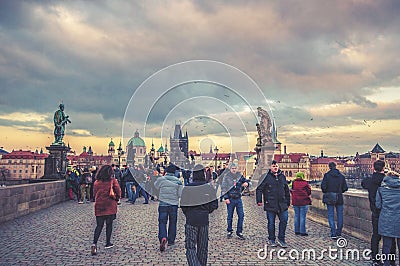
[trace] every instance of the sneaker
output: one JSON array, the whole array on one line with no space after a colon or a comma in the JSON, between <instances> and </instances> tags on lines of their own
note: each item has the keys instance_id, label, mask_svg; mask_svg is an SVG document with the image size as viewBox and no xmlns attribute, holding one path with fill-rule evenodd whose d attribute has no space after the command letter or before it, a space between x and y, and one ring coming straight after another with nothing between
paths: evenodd
<instances>
[{"instance_id":1,"label":"sneaker","mask_svg":"<svg viewBox=\"0 0 400 266\"><path fill-rule=\"evenodd\" d=\"M83 201L79 201L78 204L83 204Z\"/></svg>"},{"instance_id":2,"label":"sneaker","mask_svg":"<svg viewBox=\"0 0 400 266\"><path fill-rule=\"evenodd\" d=\"M308 236L308 233L302 233L299 235L304 236Z\"/></svg>"},{"instance_id":3,"label":"sneaker","mask_svg":"<svg viewBox=\"0 0 400 266\"><path fill-rule=\"evenodd\" d=\"M110 242L111 243L107 243L105 246L105 249L108 249L113 247L114 245Z\"/></svg>"},{"instance_id":4,"label":"sneaker","mask_svg":"<svg viewBox=\"0 0 400 266\"><path fill-rule=\"evenodd\" d=\"M242 233L238 233L237 235L239 239L243 240L247 240L246 239L243 235Z\"/></svg>"},{"instance_id":5,"label":"sneaker","mask_svg":"<svg viewBox=\"0 0 400 266\"><path fill-rule=\"evenodd\" d=\"M174 246L175 244L175 242L171 243L168 243L168 246Z\"/></svg>"},{"instance_id":6,"label":"sneaker","mask_svg":"<svg viewBox=\"0 0 400 266\"><path fill-rule=\"evenodd\" d=\"M333 240L337 240L339 238L336 236L331 236L330 238Z\"/></svg>"},{"instance_id":7,"label":"sneaker","mask_svg":"<svg viewBox=\"0 0 400 266\"><path fill-rule=\"evenodd\" d=\"M275 240L269 240L269 245L272 247L277 247L277 244Z\"/></svg>"},{"instance_id":8,"label":"sneaker","mask_svg":"<svg viewBox=\"0 0 400 266\"><path fill-rule=\"evenodd\" d=\"M232 238L233 232L228 232L227 234L227 238Z\"/></svg>"},{"instance_id":9,"label":"sneaker","mask_svg":"<svg viewBox=\"0 0 400 266\"><path fill-rule=\"evenodd\" d=\"M167 239L166 238L162 238L161 242L160 243L160 250L161 252L165 251L167 242Z\"/></svg>"},{"instance_id":10,"label":"sneaker","mask_svg":"<svg viewBox=\"0 0 400 266\"><path fill-rule=\"evenodd\" d=\"M94 243L91 247L91 255L96 255L97 253L97 248L95 244Z\"/></svg>"},{"instance_id":11,"label":"sneaker","mask_svg":"<svg viewBox=\"0 0 400 266\"><path fill-rule=\"evenodd\" d=\"M283 248L287 248L288 247L286 243L285 242L285 241L278 239L277 242L279 246Z\"/></svg>"},{"instance_id":12,"label":"sneaker","mask_svg":"<svg viewBox=\"0 0 400 266\"><path fill-rule=\"evenodd\" d=\"M143 204L150 204L147 202L143 202Z\"/></svg>"},{"instance_id":13,"label":"sneaker","mask_svg":"<svg viewBox=\"0 0 400 266\"><path fill-rule=\"evenodd\" d=\"M295 235L300 235L300 232L295 232Z\"/></svg>"}]
</instances>

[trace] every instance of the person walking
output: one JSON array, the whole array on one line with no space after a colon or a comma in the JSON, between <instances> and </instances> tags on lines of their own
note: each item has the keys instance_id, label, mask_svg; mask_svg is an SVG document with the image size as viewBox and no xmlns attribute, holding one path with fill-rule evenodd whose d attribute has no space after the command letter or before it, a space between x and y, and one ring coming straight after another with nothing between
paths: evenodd
<instances>
[{"instance_id":1,"label":"person walking","mask_svg":"<svg viewBox=\"0 0 400 266\"><path fill-rule=\"evenodd\" d=\"M204 168L200 163L193 168L193 182L187 185L183 188L180 206L186 218L185 231L185 245L187 262L189 266L195 266L199 265L203 266L207 265L208 251L208 244L209 214L218 208L218 201L216 197L216 191L212 186L208 185L205 179L205 173Z\"/></svg>"},{"instance_id":2,"label":"person walking","mask_svg":"<svg viewBox=\"0 0 400 266\"><path fill-rule=\"evenodd\" d=\"M396 176L396 173L389 172L387 176L384 177L381 187L378 188L375 202L376 208L380 209L380 212L378 224L378 233L382 236L383 240L382 254L385 259L384 262L384 266L395 265L395 261L391 260L389 256L391 250L393 250L393 242L397 242L398 254L399 262L400 264L400 226L399 222L400 218L400 181L399 176ZM395 251L390 255L395 257Z\"/></svg>"},{"instance_id":3,"label":"person walking","mask_svg":"<svg viewBox=\"0 0 400 266\"><path fill-rule=\"evenodd\" d=\"M83 173L80 177L80 199L79 203L82 204L85 202L85 198L87 203L91 202L90 195L90 185L92 182L92 178L91 173L90 173L88 168L84 168Z\"/></svg>"},{"instance_id":4,"label":"person walking","mask_svg":"<svg viewBox=\"0 0 400 266\"><path fill-rule=\"evenodd\" d=\"M242 174L237 171L237 164L232 163L230 167L230 171L226 170L226 174L224 174L222 185L223 196L227 207L227 237L232 239L233 232L232 223L233 219L233 215L235 208L238 215L238 221L237 225L236 234L242 241L246 239L243 234L244 212L241 196L242 191L250 184L250 180L244 178Z\"/></svg>"},{"instance_id":5,"label":"person walking","mask_svg":"<svg viewBox=\"0 0 400 266\"><path fill-rule=\"evenodd\" d=\"M133 202L134 195L132 189L134 187L137 185L138 185L134 177L134 173L137 171L132 167L127 167L124 172L122 176L122 179L125 180L126 187L128 196L128 198L127 202Z\"/></svg>"},{"instance_id":6,"label":"person walking","mask_svg":"<svg viewBox=\"0 0 400 266\"><path fill-rule=\"evenodd\" d=\"M182 192L182 184L180 180L174 175L176 167L172 163L165 169L166 175L158 177L154 185L159 191L159 205L158 209L159 215L158 222L159 220L159 231L158 236L160 243L160 251L165 251L167 243L170 246L175 244L176 233L177 215L178 206L179 202L179 198ZM167 223L169 223L168 230L167 229Z\"/></svg>"},{"instance_id":7,"label":"person walking","mask_svg":"<svg viewBox=\"0 0 400 266\"><path fill-rule=\"evenodd\" d=\"M290 194L288 185L285 176L279 168L278 163L273 159L270 169L259 184L256 190L256 201L258 206L264 206L264 210L266 211L267 220L268 236L269 242L272 247L279 245L283 248L288 248L285 239L285 235L288 219L288 208L290 205ZM279 224L278 239L276 242L275 227L275 221L277 215L279 219Z\"/></svg>"},{"instance_id":8,"label":"person walking","mask_svg":"<svg viewBox=\"0 0 400 266\"><path fill-rule=\"evenodd\" d=\"M330 237L334 240L341 236L343 225L343 203L344 205L343 197L343 193L347 191L348 189L347 183L344 176L336 168L336 163L331 161L328 165L330 170L325 174L321 183L321 187L323 194L323 203L327 204L328 220L331 232ZM336 208L337 222L336 226L334 216L335 210Z\"/></svg>"},{"instance_id":9,"label":"person walking","mask_svg":"<svg viewBox=\"0 0 400 266\"><path fill-rule=\"evenodd\" d=\"M112 178L113 174L113 171L110 165L105 165L101 167L96 176L96 180L94 184L94 190L95 202L94 207L96 219L96 227L94 233L93 243L91 247L91 254L96 256L97 252L97 243L105 222L106 224L106 243L105 247L106 249L114 247L111 242L112 226L113 221L116 217L117 209L117 203L121 196L121 190L119 186L118 181L114 178ZM116 196L112 197L111 196L112 189L115 195Z\"/></svg>"},{"instance_id":10,"label":"person walking","mask_svg":"<svg viewBox=\"0 0 400 266\"><path fill-rule=\"evenodd\" d=\"M135 194L133 195L132 204L135 204L137 198L139 197L140 193L144 198L145 202L144 200L143 204L148 204L148 195L146 189L145 191L147 180L147 176L145 172L144 167L141 165L139 165L139 168L136 172L135 170L135 175L134 177L137 183L136 190Z\"/></svg>"},{"instance_id":11,"label":"person walking","mask_svg":"<svg viewBox=\"0 0 400 266\"><path fill-rule=\"evenodd\" d=\"M306 217L308 209L308 205L311 205L311 188L308 182L304 178L304 173L299 171L296 175L296 179L294 179L292 183L292 187L290 191L292 196L292 204L294 211L294 227L295 235L308 236L306 229Z\"/></svg>"}]
</instances>

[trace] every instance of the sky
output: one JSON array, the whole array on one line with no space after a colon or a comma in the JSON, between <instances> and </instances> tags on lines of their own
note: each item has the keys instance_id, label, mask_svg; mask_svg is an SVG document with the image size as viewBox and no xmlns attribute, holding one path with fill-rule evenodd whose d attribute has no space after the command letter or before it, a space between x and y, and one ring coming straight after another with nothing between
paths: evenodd
<instances>
[{"instance_id":1,"label":"sky","mask_svg":"<svg viewBox=\"0 0 400 266\"><path fill-rule=\"evenodd\" d=\"M356 0L326 1L107 1L0 1L0 147L9 151L13 149L43 149L54 141L53 130L53 116L61 101L65 104L65 112L73 123L67 125L64 141L79 153L83 146L92 146L95 153L105 154L111 137L117 146L121 140L124 146L137 129L148 145L153 141L156 147L166 143L176 123L180 123L190 136L190 149L208 153L209 145L217 145L221 152L253 150L256 140L257 107L261 106L269 112L277 127L279 141L286 145L288 152L305 152L317 156L322 149L327 156L349 155L368 152L377 142L387 151L399 152L400 112L400 1Z\"/></svg>"}]
</instances>

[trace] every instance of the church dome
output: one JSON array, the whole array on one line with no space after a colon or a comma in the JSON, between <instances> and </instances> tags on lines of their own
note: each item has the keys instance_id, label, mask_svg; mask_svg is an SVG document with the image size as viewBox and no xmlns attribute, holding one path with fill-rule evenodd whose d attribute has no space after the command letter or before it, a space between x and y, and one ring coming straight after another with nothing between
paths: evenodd
<instances>
[{"instance_id":1,"label":"church dome","mask_svg":"<svg viewBox=\"0 0 400 266\"><path fill-rule=\"evenodd\" d=\"M135 147L141 146L142 147L146 146L145 145L144 139L140 138L139 133L137 130L134 135L135 136L131 138L128 142L127 146L131 146L131 145Z\"/></svg>"},{"instance_id":2,"label":"church dome","mask_svg":"<svg viewBox=\"0 0 400 266\"><path fill-rule=\"evenodd\" d=\"M110 141L108 146L113 146L114 148L115 145L113 141L112 142L112 138L111 141Z\"/></svg>"}]
</instances>

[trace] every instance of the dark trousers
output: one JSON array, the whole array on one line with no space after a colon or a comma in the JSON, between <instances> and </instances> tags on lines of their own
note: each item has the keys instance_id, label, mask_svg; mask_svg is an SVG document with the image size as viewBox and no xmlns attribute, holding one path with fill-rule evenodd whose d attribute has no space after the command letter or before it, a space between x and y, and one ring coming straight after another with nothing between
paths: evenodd
<instances>
[{"instance_id":1,"label":"dark trousers","mask_svg":"<svg viewBox=\"0 0 400 266\"><path fill-rule=\"evenodd\" d=\"M204 266L207 264L208 250L208 225L202 226L194 226L187 224L185 226L185 241L186 255L187 261L189 266Z\"/></svg>"},{"instance_id":2,"label":"dark trousers","mask_svg":"<svg viewBox=\"0 0 400 266\"><path fill-rule=\"evenodd\" d=\"M159 232L158 236L161 243L162 238L166 238L170 244L171 244L175 242L176 234L177 228L176 230L177 222L177 214L178 206L174 205L169 205L171 206L160 206L158 207L159 217L158 222L159 220ZM167 221L168 223L168 232L167 229Z\"/></svg>"},{"instance_id":3,"label":"dark trousers","mask_svg":"<svg viewBox=\"0 0 400 266\"><path fill-rule=\"evenodd\" d=\"M371 220L372 222L372 226L371 245L371 257L373 261L380 261L380 258L376 255L379 254L379 243L381 239L381 235L379 235L378 230L379 213L376 213L372 212ZM396 244L394 240L393 239L390 251L391 255L396 253Z\"/></svg>"},{"instance_id":4,"label":"dark trousers","mask_svg":"<svg viewBox=\"0 0 400 266\"><path fill-rule=\"evenodd\" d=\"M375 213L373 212L371 217L372 225L371 245L371 251L372 260L374 261L378 260L377 259L376 255L379 254L379 243L381 239L381 237L378 233L378 229L379 213Z\"/></svg>"},{"instance_id":5,"label":"dark trousers","mask_svg":"<svg viewBox=\"0 0 400 266\"><path fill-rule=\"evenodd\" d=\"M97 244L98 240L103 228L104 224L105 221L106 223L106 244L111 242L110 241L112 232L112 226L113 220L115 217L115 215L107 215L103 216L96 216L96 225L97 223L94 233L94 237L93 244Z\"/></svg>"},{"instance_id":6,"label":"dark trousers","mask_svg":"<svg viewBox=\"0 0 400 266\"><path fill-rule=\"evenodd\" d=\"M396 247L396 243L397 241L397 246L399 250L399 255L398 253L399 259L399 263L400 261L400 238L396 238L383 236L383 240L382 255L384 255L385 258L384 263L385 266L394 265L395 265ZM392 256L393 257L389 258L389 253L391 257Z\"/></svg>"},{"instance_id":7,"label":"dark trousers","mask_svg":"<svg viewBox=\"0 0 400 266\"><path fill-rule=\"evenodd\" d=\"M119 183L121 190L121 198L125 198L126 186L126 182L122 181L119 182Z\"/></svg>"}]
</instances>

